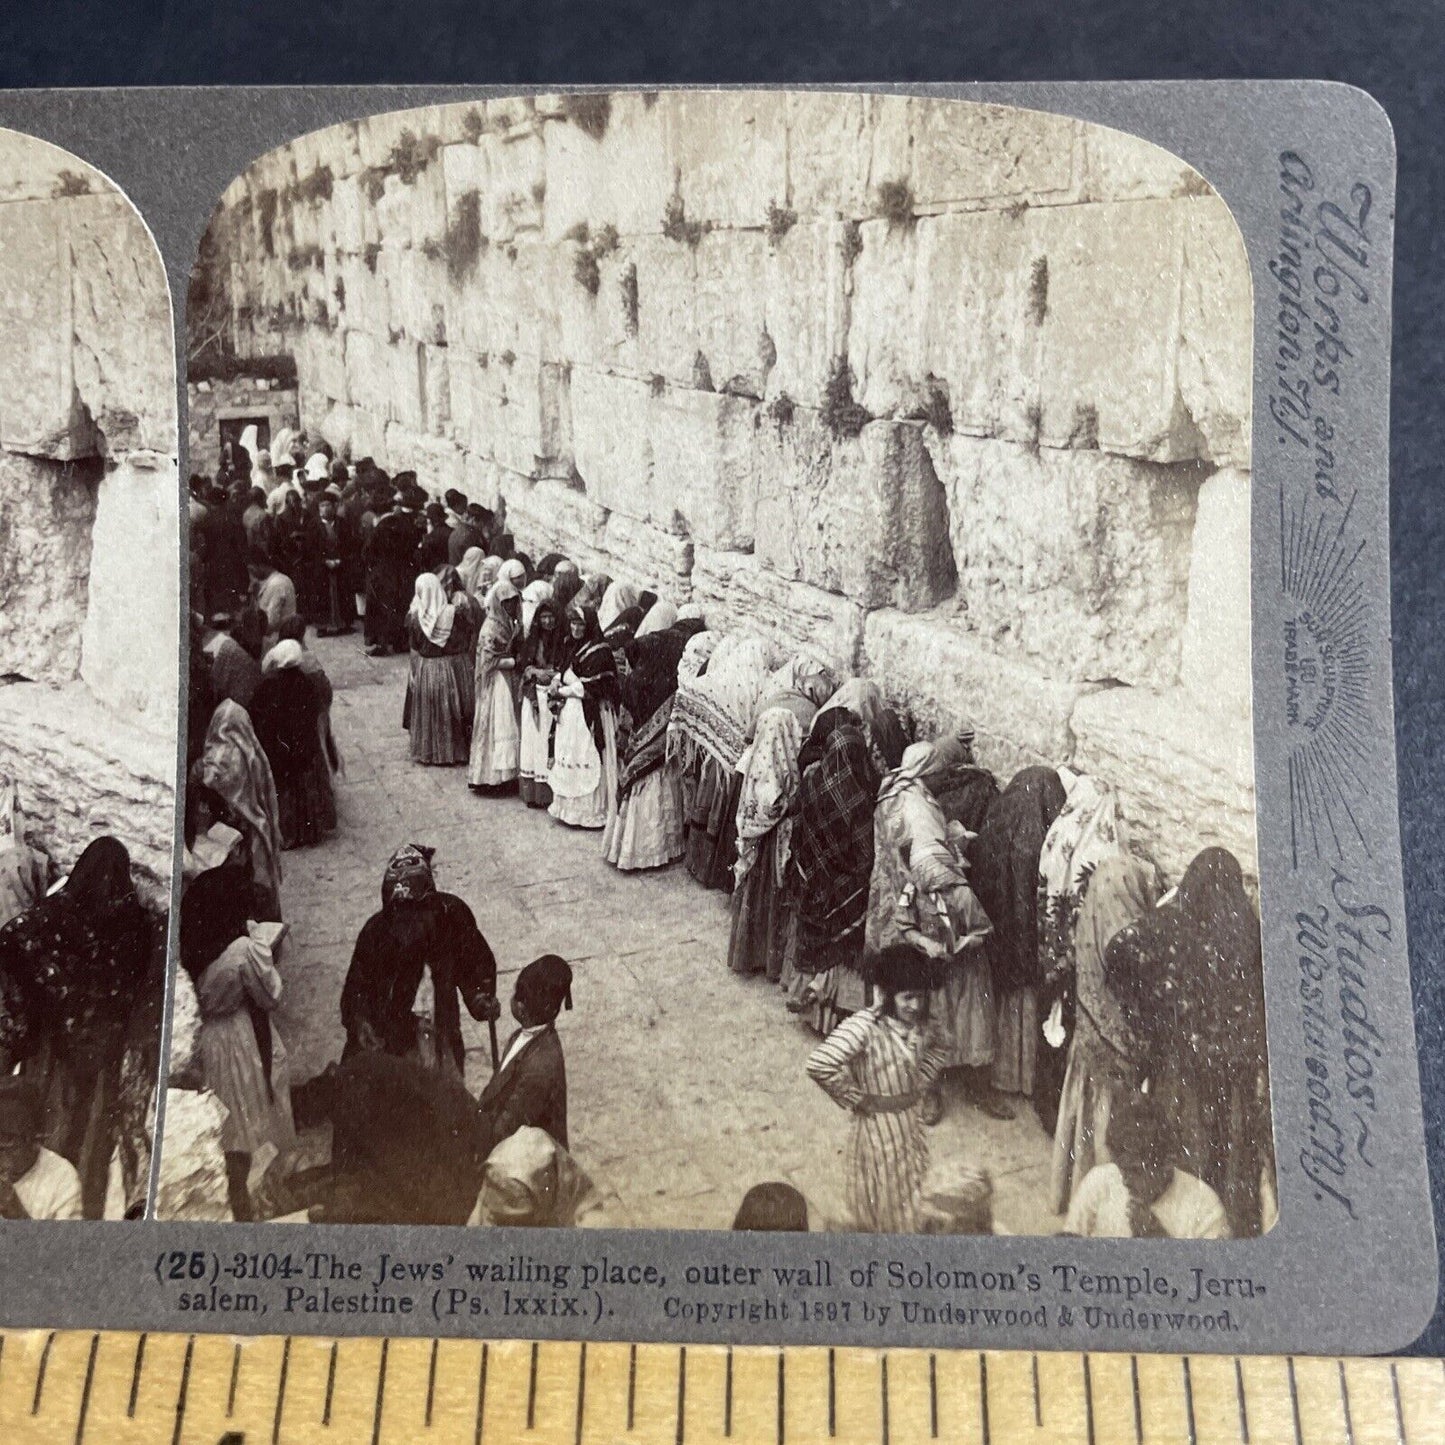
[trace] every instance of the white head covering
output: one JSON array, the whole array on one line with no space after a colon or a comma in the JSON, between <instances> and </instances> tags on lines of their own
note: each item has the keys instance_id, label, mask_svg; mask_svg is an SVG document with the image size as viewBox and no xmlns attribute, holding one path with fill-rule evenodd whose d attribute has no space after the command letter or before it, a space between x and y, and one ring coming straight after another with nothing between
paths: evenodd
<instances>
[{"instance_id":1,"label":"white head covering","mask_svg":"<svg viewBox=\"0 0 1445 1445\"><path fill-rule=\"evenodd\" d=\"M530 634L532 622L537 608L543 601L550 601L553 595L552 583L539 578L526 585L522 591L521 624L524 637Z\"/></svg>"},{"instance_id":2,"label":"white head covering","mask_svg":"<svg viewBox=\"0 0 1445 1445\"><path fill-rule=\"evenodd\" d=\"M307 460L304 474L307 481L325 481L330 479L330 464L324 453L318 451L313 453Z\"/></svg>"},{"instance_id":3,"label":"white head covering","mask_svg":"<svg viewBox=\"0 0 1445 1445\"><path fill-rule=\"evenodd\" d=\"M304 650L300 642L291 639L287 639L279 642L270 649L263 661L263 673L301 666L304 659Z\"/></svg>"},{"instance_id":4,"label":"white head covering","mask_svg":"<svg viewBox=\"0 0 1445 1445\"><path fill-rule=\"evenodd\" d=\"M626 583L613 582L608 588L602 599L598 609L598 621L600 629L605 633L623 612L637 605L639 594L637 589Z\"/></svg>"},{"instance_id":5,"label":"white head covering","mask_svg":"<svg viewBox=\"0 0 1445 1445\"><path fill-rule=\"evenodd\" d=\"M250 457L254 468L260 451L258 426L253 423L245 427L239 437L238 444Z\"/></svg>"},{"instance_id":6,"label":"white head covering","mask_svg":"<svg viewBox=\"0 0 1445 1445\"><path fill-rule=\"evenodd\" d=\"M294 487L289 483L280 483L269 492L267 498L267 509L274 516L279 516L283 510L287 496L294 491Z\"/></svg>"},{"instance_id":7,"label":"white head covering","mask_svg":"<svg viewBox=\"0 0 1445 1445\"><path fill-rule=\"evenodd\" d=\"M416 619L423 632L432 643L438 647L445 646L451 634L455 619L455 607L448 602L445 591L437 575L431 572L423 572L416 579L410 615Z\"/></svg>"},{"instance_id":8,"label":"white head covering","mask_svg":"<svg viewBox=\"0 0 1445 1445\"><path fill-rule=\"evenodd\" d=\"M705 620L703 609L698 603L690 602L681 607L678 611L677 616L678 621L696 620L700 621Z\"/></svg>"},{"instance_id":9,"label":"white head covering","mask_svg":"<svg viewBox=\"0 0 1445 1445\"><path fill-rule=\"evenodd\" d=\"M656 632L663 631L674 625L679 619L678 609L669 600L661 599L653 605L637 628L635 638L641 638Z\"/></svg>"},{"instance_id":10,"label":"white head covering","mask_svg":"<svg viewBox=\"0 0 1445 1445\"><path fill-rule=\"evenodd\" d=\"M299 435L295 430L282 426L272 439L270 450L272 455L273 465L294 464L293 449Z\"/></svg>"}]
</instances>

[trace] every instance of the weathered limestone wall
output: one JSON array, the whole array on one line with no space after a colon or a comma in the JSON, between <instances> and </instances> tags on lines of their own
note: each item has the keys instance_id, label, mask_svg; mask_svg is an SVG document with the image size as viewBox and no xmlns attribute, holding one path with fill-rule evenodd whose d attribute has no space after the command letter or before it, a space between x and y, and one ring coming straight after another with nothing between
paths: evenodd
<instances>
[{"instance_id":1,"label":"weathered limestone wall","mask_svg":"<svg viewBox=\"0 0 1445 1445\"><path fill-rule=\"evenodd\" d=\"M220 423L236 418L265 418L268 427L267 438L274 437L282 427L296 428L300 424L296 387L276 384L273 378L243 376L232 379L192 379L187 389L188 436L188 471L214 477L221 463Z\"/></svg>"},{"instance_id":2,"label":"weathered limestone wall","mask_svg":"<svg viewBox=\"0 0 1445 1445\"><path fill-rule=\"evenodd\" d=\"M0 688L0 771L16 782L33 837L64 867L99 832L114 832L128 843L157 900L169 874L178 683L179 559L175 377L169 294L159 254L137 212L104 176L69 154L32 138L0 131L0 671L31 680Z\"/></svg>"},{"instance_id":3,"label":"weathered limestone wall","mask_svg":"<svg viewBox=\"0 0 1445 1445\"><path fill-rule=\"evenodd\" d=\"M519 541L701 600L714 624L822 646L840 666L873 673L927 727L966 713L978 725L984 758L1003 772L1034 759L1094 767L1122 785L1140 836L1174 875L1201 842L1224 841L1253 866L1247 563L1251 308L1246 255L1227 207L1178 159L1123 135L1043 113L890 97L761 94L636 94L597 98L536 97L387 115L302 138L260 160L227 191L211 232L240 356L295 355L303 425L393 469L414 468L427 486L506 502Z\"/></svg>"}]
</instances>

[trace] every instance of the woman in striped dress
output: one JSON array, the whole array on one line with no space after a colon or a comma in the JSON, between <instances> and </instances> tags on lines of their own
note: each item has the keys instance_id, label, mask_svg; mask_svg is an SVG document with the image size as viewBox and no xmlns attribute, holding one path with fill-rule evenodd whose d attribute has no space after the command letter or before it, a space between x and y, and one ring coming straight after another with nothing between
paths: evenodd
<instances>
[{"instance_id":1,"label":"woman in striped dress","mask_svg":"<svg viewBox=\"0 0 1445 1445\"><path fill-rule=\"evenodd\" d=\"M885 949L873 968L876 1004L850 1016L812 1053L807 1065L808 1076L854 1117L846 1157L846 1204L855 1229L861 1232L918 1233L920 1197L929 1154L921 1103L948 1058L946 1048L927 1025L928 992L933 982L930 960L904 944Z\"/></svg>"}]
</instances>

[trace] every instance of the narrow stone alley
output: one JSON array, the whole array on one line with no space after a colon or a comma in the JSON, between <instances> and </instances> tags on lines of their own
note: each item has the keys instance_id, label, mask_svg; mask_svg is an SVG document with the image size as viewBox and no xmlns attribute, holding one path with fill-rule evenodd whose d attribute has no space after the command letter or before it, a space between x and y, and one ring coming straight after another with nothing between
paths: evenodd
<instances>
[{"instance_id":1,"label":"narrow stone alley","mask_svg":"<svg viewBox=\"0 0 1445 1445\"><path fill-rule=\"evenodd\" d=\"M504 1014L497 1027L505 1047L512 975L540 953L558 952L575 968L574 1009L558 1019L567 1064L571 1150L602 1191L609 1226L726 1229L746 1188L765 1179L787 1179L808 1197L816 1228L844 1225L842 1164L849 1119L805 1077L804 1065L817 1037L787 1011L777 986L732 974L725 965L730 920L725 896L699 888L680 864L649 874L619 874L602 859L599 834L570 831L511 797L479 797L468 791L464 770L414 766L400 722L407 660L367 658L356 635L309 641L336 688L332 722L346 770L337 787L340 827L326 845L285 854L284 914L292 929L281 962L286 992L275 1021L291 1055L293 1082L307 1080L340 1054L344 1038L337 1005L355 937L379 904L382 868L403 841L433 845L438 886L467 900L497 957ZM1011 1122L992 1121L951 1094L946 1117L929 1135L934 1153L962 1155L994 1176L996 1225L1012 1234L1048 1233L1061 1227L1046 1203L1050 1142L1027 1107ZM487 1029L463 1014L468 1088L478 1094L491 1073Z\"/></svg>"}]
</instances>

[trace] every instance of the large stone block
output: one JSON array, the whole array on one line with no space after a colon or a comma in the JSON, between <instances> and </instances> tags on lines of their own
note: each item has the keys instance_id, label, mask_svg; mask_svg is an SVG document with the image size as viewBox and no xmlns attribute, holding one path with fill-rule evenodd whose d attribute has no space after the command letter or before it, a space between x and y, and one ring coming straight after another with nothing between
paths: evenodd
<instances>
[{"instance_id":1,"label":"large stone block","mask_svg":"<svg viewBox=\"0 0 1445 1445\"><path fill-rule=\"evenodd\" d=\"M917 98L907 101L911 116L912 156L911 181L917 202L923 206L984 202L1005 204L1019 199L1048 200L1071 198L1075 191L1076 149L1080 123L1064 116L1014 107Z\"/></svg>"},{"instance_id":2,"label":"large stone block","mask_svg":"<svg viewBox=\"0 0 1445 1445\"><path fill-rule=\"evenodd\" d=\"M100 471L98 461L62 462L0 452L0 605L0 674L13 672L35 680L62 682L78 676ZM175 533L168 547L175 553Z\"/></svg>"},{"instance_id":3,"label":"large stone block","mask_svg":"<svg viewBox=\"0 0 1445 1445\"><path fill-rule=\"evenodd\" d=\"M386 449L391 473L409 470L416 472L418 482L436 499L440 499L448 489L461 489L464 481L463 450L449 439L419 434L402 425L391 423L386 427Z\"/></svg>"},{"instance_id":4,"label":"large stone block","mask_svg":"<svg viewBox=\"0 0 1445 1445\"><path fill-rule=\"evenodd\" d=\"M350 398L346 370L345 338L342 332L312 326L302 329L296 339L292 353L296 363L298 384L302 397L302 405L309 411L316 408L318 399L324 398L332 402L348 402Z\"/></svg>"},{"instance_id":5,"label":"large stone block","mask_svg":"<svg viewBox=\"0 0 1445 1445\"><path fill-rule=\"evenodd\" d=\"M421 347L422 409L426 431L436 437L447 436L451 431L452 416L450 395L449 352L447 346L425 345Z\"/></svg>"},{"instance_id":6,"label":"large stone block","mask_svg":"<svg viewBox=\"0 0 1445 1445\"><path fill-rule=\"evenodd\" d=\"M569 364L636 375L639 365L637 310L632 305L635 295L630 289L638 279L629 243L600 258L573 241L557 248L554 288L557 359ZM579 277L578 268L589 254L596 262L595 292Z\"/></svg>"},{"instance_id":7,"label":"large stone block","mask_svg":"<svg viewBox=\"0 0 1445 1445\"><path fill-rule=\"evenodd\" d=\"M1121 131L1099 125L1081 124L1081 148L1084 165L1081 198L1094 201L1118 201L1148 199L1164 199L1198 193L1207 187L1197 172L1179 157L1164 149Z\"/></svg>"},{"instance_id":8,"label":"large stone block","mask_svg":"<svg viewBox=\"0 0 1445 1445\"><path fill-rule=\"evenodd\" d=\"M155 1215L160 1219L208 1222L231 1222L225 1153L222 1148L222 1128L228 1112L213 1092L189 1089L167 1088Z\"/></svg>"},{"instance_id":9,"label":"large stone block","mask_svg":"<svg viewBox=\"0 0 1445 1445\"><path fill-rule=\"evenodd\" d=\"M1251 560L1251 495L1249 474L1228 470L1215 473L1200 487L1190 555L1187 619L1183 635L1180 671L1181 684L1205 708L1230 712L1248 719L1252 704Z\"/></svg>"},{"instance_id":10,"label":"large stone block","mask_svg":"<svg viewBox=\"0 0 1445 1445\"><path fill-rule=\"evenodd\" d=\"M1133 842L1153 855L1171 882L1176 882L1194 856L1204 847L1219 845L1236 854L1247 874L1258 876L1252 734L1250 720L1209 711L1184 689L1156 692L1133 688L1114 688L1084 696L1075 707L1070 721L1075 739L1073 766L1117 785Z\"/></svg>"},{"instance_id":11,"label":"large stone block","mask_svg":"<svg viewBox=\"0 0 1445 1445\"><path fill-rule=\"evenodd\" d=\"M1220 464L1246 468L1250 465L1252 382L1252 287L1248 259L1238 227L1222 197L1202 195L1184 204L1183 273L1177 382L1182 408L1203 437L1204 453Z\"/></svg>"},{"instance_id":12,"label":"large stone block","mask_svg":"<svg viewBox=\"0 0 1445 1445\"><path fill-rule=\"evenodd\" d=\"M344 353L348 394L353 404L360 409L384 420L388 414L389 346L384 338L379 339L365 331L352 329L344 332Z\"/></svg>"},{"instance_id":13,"label":"large stone block","mask_svg":"<svg viewBox=\"0 0 1445 1445\"><path fill-rule=\"evenodd\" d=\"M653 465L649 427L649 384L576 366L571 372L569 388L575 465L590 498L610 509L646 522L652 517Z\"/></svg>"},{"instance_id":14,"label":"large stone block","mask_svg":"<svg viewBox=\"0 0 1445 1445\"><path fill-rule=\"evenodd\" d=\"M389 335L406 337L418 342L434 344L448 340L446 311L447 281L444 261L416 245L394 247L387 245L378 256L377 273L383 283L387 295Z\"/></svg>"},{"instance_id":15,"label":"large stone block","mask_svg":"<svg viewBox=\"0 0 1445 1445\"><path fill-rule=\"evenodd\" d=\"M397 421L415 432L422 432L426 426L424 345L414 340L403 338L380 349L387 400L385 414L389 420Z\"/></svg>"},{"instance_id":16,"label":"large stone block","mask_svg":"<svg viewBox=\"0 0 1445 1445\"><path fill-rule=\"evenodd\" d=\"M968 721L975 727L978 759L1005 780L1021 767L1038 764L1055 766L1068 760L1074 748L1069 719L1085 685L1061 679L1023 659L997 652L960 628L957 619L946 614L909 615L888 610L868 613L865 626L863 672L876 680L888 698L912 719L920 735L931 736Z\"/></svg>"},{"instance_id":17,"label":"large stone block","mask_svg":"<svg viewBox=\"0 0 1445 1445\"><path fill-rule=\"evenodd\" d=\"M769 398L784 394L800 405L822 406L834 359L847 352L853 276L844 259L845 226L840 222L812 223L800 220L773 247L764 300L764 325L776 356L766 384Z\"/></svg>"},{"instance_id":18,"label":"large stone block","mask_svg":"<svg viewBox=\"0 0 1445 1445\"><path fill-rule=\"evenodd\" d=\"M778 574L845 595L867 607L894 606L910 611L928 608L952 594L957 580L948 535L948 502L924 443L920 423L874 422L854 440L834 439L812 410L798 408L789 422L768 418L758 430L758 506L755 550L760 561Z\"/></svg>"},{"instance_id":19,"label":"large stone block","mask_svg":"<svg viewBox=\"0 0 1445 1445\"><path fill-rule=\"evenodd\" d=\"M541 230L546 186L546 155L541 135L531 126L507 132L493 131L482 138L481 143L487 148L490 179L484 209L483 229L494 244L510 242L521 233Z\"/></svg>"},{"instance_id":20,"label":"large stone block","mask_svg":"<svg viewBox=\"0 0 1445 1445\"><path fill-rule=\"evenodd\" d=\"M690 598L694 553L692 542L620 513L611 513L600 543L610 562L609 571L613 577L636 585L653 584L660 595L680 604Z\"/></svg>"},{"instance_id":21,"label":"large stone block","mask_svg":"<svg viewBox=\"0 0 1445 1445\"><path fill-rule=\"evenodd\" d=\"M175 970L171 980L171 1002L168 1067L170 1079L192 1081L201 1079L203 1066L200 1054L200 1036L202 1021L195 986L187 972L181 968Z\"/></svg>"},{"instance_id":22,"label":"large stone block","mask_svg":"<svg viewBox=\"0 0 1445 1445\"><path fill-rule=\"evenodd\" d=\"M654 523L714 549L747 550L753 546L758 492L757 432L761 415L760 405L741 397L670 388L650 398L647 411L653 463L651 516Z\"/></svg>"},{"instance_id":23,"label":"large stone block","mask_svg":"<svg viewBox=\"0 0 1445 1445\"><path fill-rule=\"evenodd\" d=\"M954 435L946 440L928 431L930 451L949 500L951 536L958 577L958 606L968 628L996 650L1026 654L1061 677L1169 686L1176 682L1187 603L1189 557L1200 473L1194 466L1165 468L1097 452L1030 448Z\"/></svg>"},{"instance_id":24,"label":"large stone block","mask_svg":"<svg viewBox=\"0 0 1445 1445\"><path fill-rule=\"evenodd\" d=\"M31 136L7 130L0 138L4 148L4 167L0 174L0 204L53 199L57 193L84 186L94 193L113 189L103 174L70 152Z\"/></svg>"},{"instance_id":25,"label":"large stone block","mask_svg":"<svg viewBox=\"0 0 1445 1445\"><path fill-rule=\"evenodd\" d=\"M90 553L87 614L82 636L81 675L98 698L139 725L174 740L178 689L179 630L181 626L177 465L174 456L134 452L107 470L100 483Z\"/></svg>"},{"instance_id":26,"label":"large stone block","mask_svg":"<svg viewBox=\"0 0 1445 1445\"><path fill-rule=\"evenodd\" d=\"M63 868L69 868L92 841L107 834L119 838L129 850L139 889L152 907L168 908L175 816L176 732L137 726L132 718L99 702L84 683L78 681L59 688L41 684L0 686L0 774L16 783L31 835Z\"/></svg>"},{"instance_id":27,"label":"large stone block","mask_svg":"<svg viewBox=\"0 0 1445 1445\"><path fill-rule=\"evenodd\" d=\"M788 92L786 102L791 204L800 217L849 218L867 214L870 207L869 189L870 147L868 143L870 130L869 96L820 92Z\"/></svg>"},{"instance_id":28,"label":"large stone block","mask_svg":"<svg viewBox=\"0 0 1445 1445\"><path fill-rule=\"evenodd\" d=\"M921 316L936 305L954 305L951 293L946 300L919 265L918 227L899 228L882 221L870 221L860 228L863 245L853 264L846 360L852 369L855 399L875 416L904 415L920 379L918 361L921 349Z\"/></svg>"},{"instance_id":29,"label":"large stone block","mask_svg":"<svg viewBox=\"0 0 1445 1445\"><path fill-rule=\"evenodd\" d=\"M695 251L683 243L659 236L639 237L629 245L629 255L636 268L638 329L636 353L638 371L648 376L657 375L678 385L692 385L698 344L694 312L696 261Z\"/></svg>"},{"instance_id":30,"label":"large stone block","mask_svg":"<svg viewBox=\"0 0 1445 1445\"><path fill-rule=\"evenodd\" d=\"M692 318L698 353L706 363L710 380L717 390L729 390L761 398L776 357L776 346L768 332L766 309L770 275L773 268L772 248L766 235L758 232L718 232L703 238L695 252Z\"/></svg>"},{"instance_id":31,"label":"large stone block","mask_svg":"<svg viewBox=\"0 0 1445 1445\"><path fill-rule=\"evenodd\" d=\"M710 628L764 638L789 655L806 649L819 655L843 675L852 675L859 668L864 632L864 609L855 602L803 583L787 581L764 567L755 556L734 552L723 552L699 545L694 548L693 599L702 606Z\"/></svg>"},{"instance_id":32,"label":"large stone block","mask_svg":"<svg viewBox=\"0 0 1445 1445\"><path fill-rule=\"evenodd\" d=\"M492 262L487 271L487 303L491 309L488 350L493 356L530 355L552 358L558 355L557 297L563 283L572 284L570 275L563 275L557 251L532 238L520 240L488 255Z\"/></svg>"},{"instance_id":33,"label":"large stone block","mask_svg":"<svg viewBox=\"0 0 1445 1445\"><path fill-rule=\"evenodd\" d=\"M498 391L490 359L484 367L479 358L467 351L449 345L447 349L447 363L449 375L450 433L462 447L489 458L495 440Z\"/></svg>"},{"instance_id":34,"label":"large stone block","mask_svg":"<svg viewBox=\"0 0 1445 1445\"><path fill-rule=\"evenodd\" d=\"M567 459L554 456L552 451L564 443L556 370L542 363L534 354L492 360L488 372L494 374L498 391L491 451L497 462L529 478L553 474L560 469L570 476L571 468Z\"/></svg>"},{"instance_id":35,"label":"large stone block","mask_svg":"<svg viewBox=\"0 0 1445 1445\"><path fill-rule=\"evenodd\" d=\"M582 493L558 481L542 480L529 487L513 487L506 490L508 522L519 546L535 559L555 550L570 556L585 570L607 565L609 559L604 549L604 533L609 519L607 511Z\"/></svg>"},{"instance_id":36,"label":"large stone block","mask_svg":"<svg viewBox=\"0 0 1445 1445\"><path fill-rule=\"evenodd\" d=\"M665 108L670 159L687 218L724 227L759 227L767 224L770 207L786 205L788 192L787 95L782 92L670 92L660 97L659 107Z\"/></svg>"}]
</instances>

